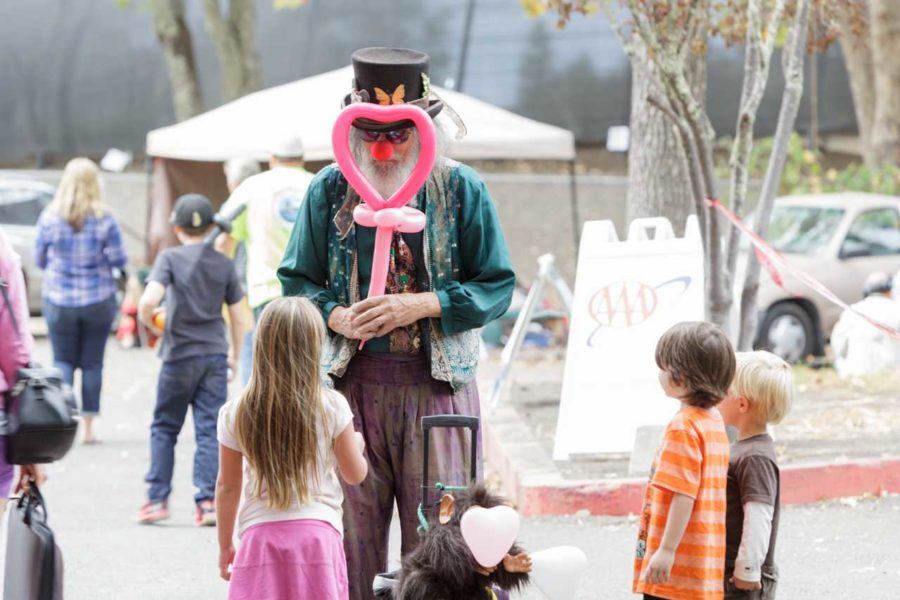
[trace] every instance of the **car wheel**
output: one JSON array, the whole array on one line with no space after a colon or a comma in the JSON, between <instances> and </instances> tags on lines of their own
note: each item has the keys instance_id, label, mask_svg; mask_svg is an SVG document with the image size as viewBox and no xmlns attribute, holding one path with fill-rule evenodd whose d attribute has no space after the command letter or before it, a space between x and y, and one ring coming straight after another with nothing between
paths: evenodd
<instances>
[{"instance_id":1,"label":"car wheel","mask_svg":"<svg viewBox=\"0 0 900 600\"><path fill-rule=\"evenodd\" d=\"M815 344L816 334L813 322L809 314L797 304L792 302L785 302L774 306L767 311L761 329L761 335L762 347L792 363L800 362L810 355L815 353Z\"/></svg>"}]
</instances>

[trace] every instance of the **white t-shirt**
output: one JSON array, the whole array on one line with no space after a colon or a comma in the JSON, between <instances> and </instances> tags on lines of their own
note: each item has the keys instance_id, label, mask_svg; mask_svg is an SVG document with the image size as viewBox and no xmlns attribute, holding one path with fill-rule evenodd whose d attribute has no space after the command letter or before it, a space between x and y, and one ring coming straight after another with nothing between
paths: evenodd
<instances>
[{"instance_id":1,"label":"white t-shirt","mask_svg":"<svg viewBox=\"0 0 900 600\"><path fill-rule=\"evenodd\" d=\"M352 421L353 416L346 399L338 392L331 390L323 390L322 397L326 423L318 423L319 439L319 464L320 482L317 488L310 489L310 502L300 505L296 498L287 510L276 510L267 506L265 489L261 497L253 495L254 481L248 461L243 459L243 476L244 486L238 517L238 532L239 536L249 526L265 522L305 519L321 520L330 523L343 536L342 513L343 494L336 470L336 460L334 452L334 440ZM230 449L243 453L235 435L234 424L235 409L241 399L238 397L226 403L220 410L217 429L219 442Z\"/></svg>"},{"instance_id":2,"label":"white t-shirt","mask_svg":"<svg viewBox=\"0 0 900 600\"><path fill-rule=\"evenodd\" d=\"M831 343L835 356L835 367L840 377L844 378L866 376L900 369L900 342L851 311L844 311L831 333ZM892 328L900 329L900 303L880 294L874 294L852 305L856 311Z\"/></svg>"},{"instance_id":3,"label":"white t-shirt","mask_svg":"<svg viewBox=\"0 0 900 600\"><path fill-rule=\"evenodd\" d=\"M260 174L249 177L237 187L222 207L221 212L226 213L245 203L248 208L233 223L232 238L246 243L247 261L248 299L250 306L255 308L281 296L281 285L275 273L282 260L297 215L310 183L315 175L301 168L279 166Z\"/></svg>"}]
</instances>

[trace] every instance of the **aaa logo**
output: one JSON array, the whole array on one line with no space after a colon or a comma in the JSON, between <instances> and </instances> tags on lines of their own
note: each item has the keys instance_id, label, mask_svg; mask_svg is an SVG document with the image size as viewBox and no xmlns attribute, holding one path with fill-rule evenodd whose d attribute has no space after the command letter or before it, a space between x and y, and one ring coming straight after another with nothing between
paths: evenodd
<instances>
[{"instance_id":1,"label":"aaa logo","mask_svg":"<svg viewBox=\"0 0 900 600\"><path fill-rule=\"evenodd\" d=\"M588 346L593 346L595 337L604 327L627 328L639 325L649 319L658 312L675 306L690 286L691 280L689 276L675 278L655 286L635 281L622 281L609 284L597 291L591 299L588 306L590 316L598 326L588 339Z\"/></svg>"}]
</instances>

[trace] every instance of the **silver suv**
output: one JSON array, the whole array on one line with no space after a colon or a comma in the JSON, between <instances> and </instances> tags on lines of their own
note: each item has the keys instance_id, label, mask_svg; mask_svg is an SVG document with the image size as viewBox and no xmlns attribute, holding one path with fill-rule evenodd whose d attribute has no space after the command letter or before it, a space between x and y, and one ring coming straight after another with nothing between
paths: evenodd
<instances>
[{"instance_id":1,"label":"silver suv","mask_svg":"<svg viewBox=\"0 0 900 600\"><path fill-rule=\"evenodd\" d=\"M900 198L859 192L785 197L776 200L769 231L769 241L789 262L817 279L848 304L861 300L865 277L876 270L892 275L900 269ZM764 269L761 274L758 304L761 311L757 345L768 349L790 361L800 361L808 356L821 354L842 309L812 291L790 275L782 273L786 290L775 284Z\"/></svg>"},{"instance_id":2,"label":"silver suv","mask_svg":"<svg viewBox=\"0 0 900 600\"><path fill-rule=\"evenodd\" d=\"M41 308L41 285L42 273L35 263L34 252L37 220L41 212L52 200L55 191L54 187L45 183L28 179L0 178L0 226L10 240L17 253L21 256L28 295L28 306L33 315L39 313Z\"/></svg>"}]
</instances>

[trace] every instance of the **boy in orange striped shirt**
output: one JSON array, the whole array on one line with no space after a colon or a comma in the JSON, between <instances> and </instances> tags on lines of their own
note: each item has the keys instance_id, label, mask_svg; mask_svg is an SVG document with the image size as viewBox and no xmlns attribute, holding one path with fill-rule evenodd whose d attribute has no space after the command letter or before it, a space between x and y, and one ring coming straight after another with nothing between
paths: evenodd
<instances>
[{"instance_id":1,"label":"boy in orange striped shirt","mask_svg":"<svg viewBox=\"0 0 900 600\"><path fill-rule=\"evenodd\" d=\"M681 407L666 429L660 449L654 462L644 499L634 569L633 591L644 595L644 600L722 600L725 548L726 485L729 460L729 444L723 421L716 407L726 395L735 373L735 354L729 340L717 326L703 322L686 322L675 325L662 336L656 348L656 361L660 369L660 383L667 395L680 401Z\"/></svg>"}]
</instances>

